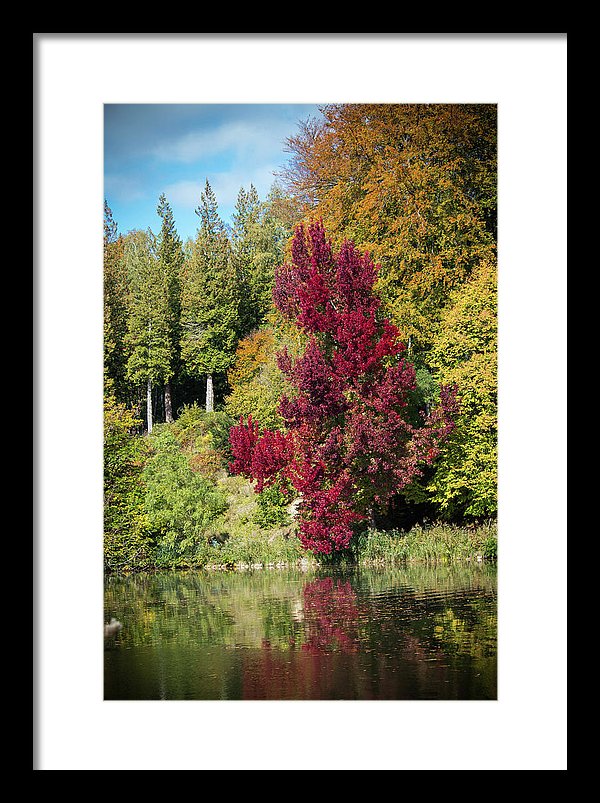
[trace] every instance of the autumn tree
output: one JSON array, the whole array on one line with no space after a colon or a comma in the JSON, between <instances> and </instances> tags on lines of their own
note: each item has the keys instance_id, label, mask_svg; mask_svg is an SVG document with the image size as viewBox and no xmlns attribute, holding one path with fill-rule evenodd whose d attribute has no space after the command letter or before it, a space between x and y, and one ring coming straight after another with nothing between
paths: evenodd
<instances>
[{"instance_id":1,"label":"autumn tree","mask_svg":"<svg viewBox=\"0 0 600 803\"><path fill-rule=\"evenodd\" d=\"M171 335L168 284L167 278L161 268L157 253L155 239L151 231L134 231L128 235L125 246L125 261L127 266L129 290L128 301L128 329L126 339L129 350L127 365L128 379L137 385L146 385L146 397L147 429L150 434L153 428L153 385L162 385L171 378L173 369L173 346Z\"/></svg>"},{"instance_id":2,"label":"autumn tree","mask_svg":"<svg viewBox=\"0 0 600 803\"><path fill-rule=\"evenodd\" d=\"M323 120L308 119L288 142L290 163L282 173L286 188L298 201L305 217L320 216L337 245L350 238L358 247L369 251L381 266L375 289L382 299L385 311L410 345L413 355L423 355L430 349L442 310L452 290L465 282L482 259L494 257L496 242L496 106L489 104L336 104L322 107Z\"/></svg>"},{"instance_id":3,"label":"autumn tree","mask_svg":"<svg viewBox=\"0 0 600 803\"><path fill-rule=\"evenodd\" d=\"M498 451L497 414L497 288L496 263L486 259L475 269L468 283L453 293L449 304L442 315L441 326L434 342L430 359L441 381L456 383L459 389L461 412L456 421L456 427L445 444L434 471L427 484L427 492L446 517L472 517L495 516L497 512Z\"/></svg>"},{"instance_id":4,"label":"autumn tree","mask_svg":"<svg viewBox=\"0 0 600 803\"><path fill-rule=\"evenodd\" d=\"M441 443L453 428L452 417L457 413L453 391L443 388L440 405L416 427L408 421L409 394L415 389L415 368L405 359L405 346L399 339L398 330L382 314L380 302L373 292L378 270L368 254L361 253L347 240L336 254L321 222L297 227L291 249L291 261L277 268L273 300L283 316L304 332L307 344L302 355L294 359L285 348L279 356L279 366L294 391L282 398L279 411L285 426L279 430L261 429L253 419L231 428L232 471L255 479L257 492L278 481L285 490L287 483L300 498L300 539L306 548L326 554L348 547L356 524L372 517L374 509L385 505L392 495L412 481L438 455Z\"/></svg>"},{"instance_id":5,"label":"autumn tree","mask_svg":"<svg viewBox=\"0 0 600 803\"><path fill-rule=\"evenodd\" d=\"M286 385L285 379L278 367L276 357L279 342L273 329L265 327L252 333L240 341L236 350L235 360L228 372L228 381L231 391L225 401L225 410L236 419L250 417L262 427L277 428L282 424L278 411L279 402Z\"/></svg>"},{"instance_id":6,"label":"autumn tree","mask_svg":"<svg viewBox=\"0 0 600 803\"><path fill-rule=\"evenodd\" d=\"M206 411L214 410L214 375L225 373L232 363L237 341L239 302L239 289L237 285L230 244L226 229L219 215L216 197L207 179L196 214L201 218L198 233L182 272L181 356L185 367L190 377L206 377Z\"/></svg>"},{"instance_id":7,"label":"autumn tree","mask_svg":"<svg viewBox=\"0 0 600 803\"><path fill-rule=\"evenodd\" d=\"M171 378L179 373L181 329L181 274L183 263L183 252L181 239L177 233L172 210L165 195L161 194L157 209L157 213L161 219L161 227L157 241L157 251L158 267L164 276L166 295L169 336L171 347L172 362L170 376L166 379L164 389L165 417L167 422L173 422L173 407Z\"/></svg>"}]
</instances>

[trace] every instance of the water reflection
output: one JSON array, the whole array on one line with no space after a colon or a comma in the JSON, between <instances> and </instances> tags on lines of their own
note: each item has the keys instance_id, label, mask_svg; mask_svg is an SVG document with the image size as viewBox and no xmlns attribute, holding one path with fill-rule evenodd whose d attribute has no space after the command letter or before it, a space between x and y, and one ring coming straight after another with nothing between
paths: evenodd
<instances>
[{"instance_id":1,"label":"water reflection","mask_svg":"<svg viewBox=\"0 0 600 803\"><path fill-rule=\"evenodd\" d=\"M307 583L303 589L304 614L307 624L304 641L301 646L306 653L317 653L339 651L346 653L354 653L358 651L359 641L356 625L359 617L356 594L349 581L335 580L330 576Z\"/></svg>"},{"instance_id":2,"label":"water reflection","mask_svg":"<svg viewBox=\"0 0 600 803\"><path fill-rule=\"evenodd\" d=\"M107 578L105 593L105 621L115 616L124 626L105 646L105 699L496 699L496 575L494 567L414 567L311 574L288 571L213 574L200 572L166 573Z\"/></svg>"}]
</instances>

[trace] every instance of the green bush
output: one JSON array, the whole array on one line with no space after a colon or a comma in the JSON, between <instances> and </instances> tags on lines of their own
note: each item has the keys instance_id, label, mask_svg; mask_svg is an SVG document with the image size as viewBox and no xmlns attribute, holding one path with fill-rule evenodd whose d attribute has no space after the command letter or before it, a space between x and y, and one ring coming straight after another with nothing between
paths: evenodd
<instances>
[{"instance_id":1,"label":"green bush","mask_svg":"<svg viewBox=\"0 0 600 803\"><path fill-rule=\"evenodd\" d=\"M197 405L197 404L183 406L177 419L170 427L172 432L184 449L193 452L201 451L207 448L215 450L226 460L230 459L229 431L235 421L228 413L221 411L208 412Z\"/></svg>"},{"instance_id":2,"label":"green bush","mask_svg":"<svg viewBox=\"0 0 600 803\"><path fill-rule=\"evenodd\" d=\"M493 561L497 560L498 550L498 544L497 537L491 535L485 540L483 547L483 557L489 560Z\"/></svg>"},{"instance_id":3,"label":"green bush","mask_svg":"<svg viewBox=\"0 0 600 803\"><path fill-rule=\"evenodd\" d=\"M151 438L153 454L144 467L142 478L145 486L144 507L149 529L156 541L156 565L164 566L187 565L196 561L206 545L208 526L227 510L226 496L210 480L191 469L189 462L174 434L167 428L160 428Z\"/></svg>"},{"instance_id":4,"label":"green bush","mask_svg":"<svg viewBox=\"0 0 600 803\"><path fill-rule=\"evenodd\" d=\"M152 560L152 545L147 530L147 523L143 503L144 493L141 472L147 453L145 440L131 433L140 422L125 407L109 395L104 401L104 448L103 452L104 468L104 561L106 571L118 571L149 566Z\"/></svg>"},{"instance_id":5,"label":"green bush","mask_svg":"<svg viewBox=\"0 0 600 803\"><path fill-rule=\"evenodd\" d=\"M252 520L264 529L289 525L291 520L287 510L291 500L290 489L289 484L282 481L278 481L272 485L264 488L256 497L257 507Z\"/></svg>"}]
</instances>

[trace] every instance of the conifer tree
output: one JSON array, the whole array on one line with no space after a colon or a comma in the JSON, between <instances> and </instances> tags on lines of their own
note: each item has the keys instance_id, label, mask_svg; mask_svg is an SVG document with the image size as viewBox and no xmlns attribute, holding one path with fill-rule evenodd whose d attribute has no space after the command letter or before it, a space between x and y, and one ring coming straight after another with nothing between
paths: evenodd
<instances>
[{"instance_id":1,"label":"conifer tree","mask_svg":"<svg viewBox=\"0 0 600 803\"><path fill-rule=\"evenodd\" d=\"M239 191L233 216L232 239L232 254L238 285L240 289L240 301L239 314L240 336L244 336L256 327L257 313L253 302L251 284L252 267L254 256L254 246L252 238L252 233L258 221L260 202L256 188L251 184L249 192L242 187Z\"/></svg>"},{"instance_id":2,"label":"conifer tree","mask_svg":"<svg viewBox=\"0 0 600 803\"><path fill-rule=\"evenodd\" d=\"M122 401L126 400L127 391L125 338L127 330L127 280L124 262L124 238L118 234L117 224L114 220L111 210L105 200L104 207L103 283L104 353L104 377L105 393Z\"/></svg>"},{"instance_id":3,"label":"conifer tree","mask_svg":"<svg viewBox=\"0 0 600 803\"><path fill-rule=\"evenodd\" d=\"M160 271L163 273L166 286L168 323L172 354L171 377L178 374L180 360L181 318L181 272L183 264L183 254L182 243L176 230L172 210L164 194L160 195L157 212L162 222L157 244L157 253ZM164 392L165 416L167 422L173 422L173 408L171 378L169 377L165 382Z\"/></svg>"},{"instance_id":4,"label":"conifer tree","mask_svg":"<svg viewBox=\"0 0 600 803\"><path fill-rule=\"evenodd\" d=\"M232 363L237 342L239 323L239 287L237 286L230 244L226 229L219 215L216 197L207 179L196 214L201 218L198 233L182 272L182 318L181 356L188 374L193 377L206 377L206 411L214 410L213 378L215 374L225 373Z\"/></svg>"},{"instance_id":5,"label":"conifer tree","mask_svg":"<svg viewBox=\"0 0 600 803\"><path fill-rule=\"evenodd\" d=\"M128 271L129 287L129 310L127 340L130 350L127 366L128 378L134 383L146 386L147 402L147 423L148 433L153 431L152 389L155 384L167 382L172 377L173 350L171 339L168 285L158 259L155 239L152 232L134 231L128 236L125 248L125 258Z\"/></svg>"},{"instance_id":6,"label":"conifer tree","mask_svg":"<svg viewBox=\"0 0 600 803\"><path fill-rule=\"evenodd\" d=\"M275 269L283 261L285 244L291 233L291 228L281 220L272 201L274 196L272 192L265 202L261 202L254 186L250 184L250 191L240 190L233 219L232 246L235 266L242 293L240 312L240 335L244 336L264 324L272 307L272 297Z\"/></svg>"}]
</instances>

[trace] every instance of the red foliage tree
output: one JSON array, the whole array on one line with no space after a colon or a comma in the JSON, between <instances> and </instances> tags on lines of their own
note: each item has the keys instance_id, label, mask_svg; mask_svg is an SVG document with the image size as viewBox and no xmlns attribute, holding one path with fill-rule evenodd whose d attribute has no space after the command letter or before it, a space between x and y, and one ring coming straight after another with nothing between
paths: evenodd
<instances>
[{"instance_id":1,"label":"red foliage tree","mask_svg":"<svg viewBox=\"0 0 600 803\"><path fill-rule=\"evenodd\" d=\"M256 490L284 477L301 496L299 537L306 549L326 554L349 545L355 525L422 473L439 453L440 445L452 429L457 410L455 390L443 388L439 406L416 427L408 421L409 392L415 389L415 369L404 357L405 347L396 328L382 316L378 299L373 292L377 269L367 254L362 254L348 240L335 255L321 223L297 227L291 249L292 260L276 271L273 297L278 310L306 334L308 341L303 354L294 361L284 349L277 361L296 393L282 398L279 410L286 426L282 432L260 431L255 421L242 421L230 431L233 459L230 469L257 481Z\"/></svg>"}]
</instances>

